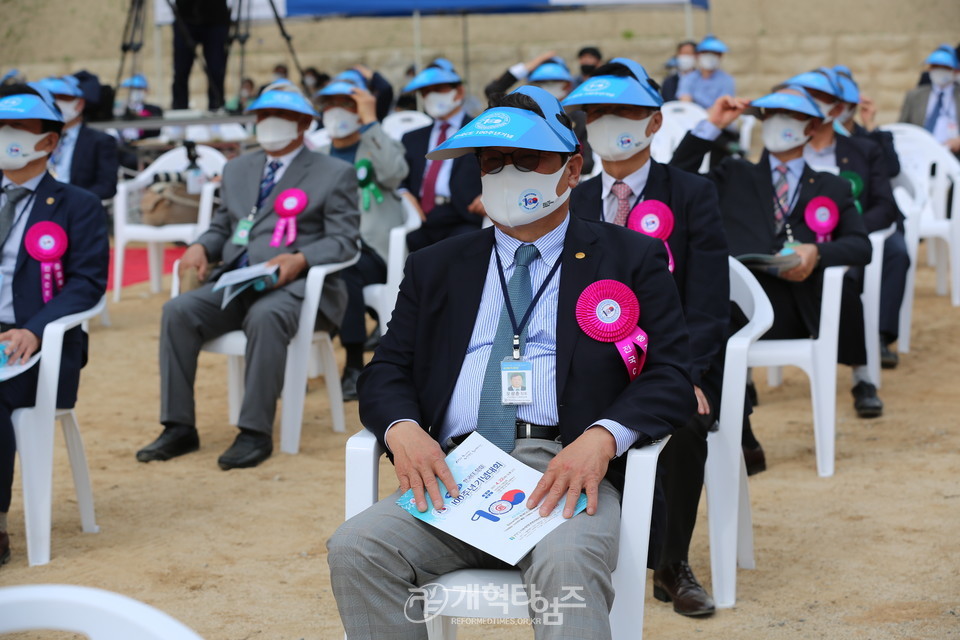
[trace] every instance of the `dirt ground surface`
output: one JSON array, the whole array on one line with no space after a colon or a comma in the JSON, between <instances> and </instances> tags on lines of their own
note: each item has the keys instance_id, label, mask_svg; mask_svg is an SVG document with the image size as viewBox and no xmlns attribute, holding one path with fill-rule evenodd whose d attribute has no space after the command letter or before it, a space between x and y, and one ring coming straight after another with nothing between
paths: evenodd
<instances>
[{"instance_id":1,"label":"dirt ground surface","mask_svg":"<svg viewBox=\"0 0 960 640\"><path fill-rule=\"evenodd\" d=\"M277 454L256 469L222 472L215 461L236 435L227 422L225 359L204 354L197 389L201 451L169 462L140 464L133 453L158 434L157 335L163 295L150 295L144 284L125 289L123 301L110 307L113 327L92 326L91 364L84 370L78 412L91 470L100 534L82 534L64 446L57 444L51 563L27 567L19 477L9 518L14 558L0 570L0 586L33 583L68 583L105 588L144 601L178 618L209 640L330 639L343 636L328 578L325 542L343 519L344 434L332 433L322 379L310 381L300 455ZM706 619L685 619L647 593L645 637L661 639L936 639L960 637L960 436L956 382L960 377L960 310L934 294L934 272L923 263L918 275L912 349L895 371L883 371L884 417L866 422L856 418L849 392L849 371L839 367L836 476L822 479L816 475L808 381L799 370L788 370L783 387L768 389L762 371L756 376L761 396L753 424L767 452L768 470L750 479L758 569L738 572L738 605ZM704 513L690 553L693 568L709 589L709 554ZM461 627L460 638L531 638L531 629L509 626ZM360 429L356 403L347 404L348 435ZM73 638L65 633L23 633L11 638ZM382 491L390 490L394 475L384 467Z\"/></svg>"}]
</instances>

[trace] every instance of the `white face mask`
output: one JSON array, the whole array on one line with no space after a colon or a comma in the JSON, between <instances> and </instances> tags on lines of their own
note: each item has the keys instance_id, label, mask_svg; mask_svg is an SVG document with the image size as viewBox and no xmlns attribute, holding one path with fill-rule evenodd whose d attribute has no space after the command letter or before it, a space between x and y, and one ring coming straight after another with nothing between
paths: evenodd
<instances>
[{"instance_id":1,"label":"white face mask","mask_svg":"<svg viewBox=\"0 0 960 640\"><path fill-rule=\"evenodd\" d=\"M563 100L567 95L567 83L563 81L547 81L535 84L549 93L558 100Z\"/></svg>"},{"instance_id":2,"label":"white face mask","mask_svg":"<svg viewBox=\"0 0 960 640\"><path fill-rule=\"evenodd\" d=\"M446 92L431 92L424 97L424 108L426 113L435 119L440 119L447 116L462 104L463 100L457 97L457 89L452 89Z\"/></svg>"},{"instance_id":3,"label":"white face mask","mask_svg":"<svg viewBox=\"0 0 960 640\"><path fill-rule=\"evenodd\" d=\"M837 116L836 120L844 124L848 122L853 118L854 114L854 107L849 104L844 104L843 111Z\"/></svg>"},{"instance_id":4,"label":"white face mask","mask_svg":"<svg viewBox=\"0 0 960 640\"><path fill-rule=\"evenodd\" d=\"M299 134L297 122L277 117L269 117L259 121L256 125L256 138L261 147L267 151L277 151L287 146L295 140Z\"/></svg>"},{"instance_id":5,"label":"white face mask","mask_svg":"<svg viewBox=\"0 0 960 640\"><path fill-rule=\"evenodd\" d=\"M934 68L929 71L930 81L934 86L941 87L945 87L954 81L954 72L948 69L940 68Z\"/></svg>"},{"instance_id":6,"label":"white face mask","mask_svg":"<svg viewBox=\"0 0 960 640\"><path fill-rule=\"evenodd\" d=\"M145 91L141 89L135 89L130 92L130 104L139 106L143 104L145 97Z\"/></svg>"},{"instance_id":7,"label":"white face mask","mask_svg":"<svg viewBox=\"0 0 960 640\"><path fill-rule=\"evenodd\" d=\"M512 164L508 164L498 173L481 176L482 190L481 200L489 218L495 222L510 228L517 227L532 223L555 211L565 203L571 193L568 185L560 196L556 195L557 185L566 167L566 163L559 171L552 174L543 174L535 171L527 172L520 171Z\"/></svg>"},{"instance_id":8,"label":"white face mask","mask_svg":"<svg viewBox=\"0 0 960 640\"><path fill-rule=\"evenodd\" d=\"M809 140L809 136L804 133L809 120L799 121L786 114L776 114L769 117L762 122L762 138L766 149L774 153L784 152L803 145Z\"/></svg>"},{"instance_id":9,"label":"white face mask","mask_svg":"<svg viewBox=\"0 0 960 640\"><path fill-rule=\"evenodd\" d=\"M612 161L619 161L628 159L649 146L653 136L646 133L653 114L642 120L636 120L608 114L586 125L589 143L593 151L597 153L603 160Z\"/></svg>"},{"instance_id":10,"label":"white face mask","mask_svg":"<svg viewBox=\"0 0 960 640\"><path fill-rule=\"evenodd\" d=\"M65 122L69 122L78 116L82 112L79 108L79 100L72 100L70 101L60 100L55 101L63 116Z\"/></svg>"},{"instance_id":11,"label":"white face mask","mask_svg":"<svg viewBox=\"0 0 960 640\"><path fill-rule=\"evenodd\" d=\"M687 54L677 55L676 59L677 67L680 72L686 72L692 70L696 65L696 57L693 55Z\"/></svg>"},{"instance_id":12,"label":"white face mask","mask_svg":"<svg viewBox=\"0 0 960 640\"><path fill-rule=\"evenodd\" d=\"M712 53L702 53L698 55L697 60L700 69L708 71L716 70L720 65L721 59L719 55Z\"/></svg>"},{"instance_id":13,"label":"white face mask","mask_svg":"<svg viewBox=\"0 0 960 640\"><path fill-rule=\"evenodd\" d=\"M334 139L338 139L347 137L359 130L361 126L359 115L341 107L332 107L323 111L323 121L324 127Z\"/></svg>"},{"instance_id":14,"label":"white face mask","mask_svg":"<svg viewBox=\"0 0 960 640\"><path fill-rule=\"evenodd\" d=\"M23 168L32 160L46 156L49 152L36 150L36 145L50 133L35 134L6 125L0 128L0 170L18 170Z\"/></svg>"},{"instance_id":15,"label":"white face mask","mask_svg":"<svg viewBox=\"0 0 960 640\"><path fill-rule=\"evenodd\" d=\"M830 114L831 110L836 106L836 102L832 102L830 103L814 98L814 101L820 110L824 115L824 124L828 124L834 121L834 116Z\"/></svg>"}]
</instances>

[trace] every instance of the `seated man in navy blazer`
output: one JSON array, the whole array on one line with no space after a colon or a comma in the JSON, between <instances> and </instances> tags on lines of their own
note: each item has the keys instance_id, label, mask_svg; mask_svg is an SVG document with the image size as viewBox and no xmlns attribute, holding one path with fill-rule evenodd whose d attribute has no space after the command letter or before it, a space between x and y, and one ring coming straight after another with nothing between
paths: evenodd
<instances>
[{"instance_id":1,"label":"seated man in navy blazer","mask_svg":"<svg viewBox=\"0 0 960 640\"><path fill-rule=\"evenodd\" d=\"M654 573L654 596L673 604L674 610L684 616L710 615L715 609L713 600L698 581L688 563L688 551L697 516L707 455L707 433L719 416L724 348L729 326L729 296L728 251L715 187L709 180L657 162L651 159L650 145L662 122L661 105L665 102L641 65L627 58L616 58L596 71L593 77L579 86L562 104L568 109L581 108L586 115L586 128L603 165L602 173L576 187L570 199L573 213L586 219L601 220L656 237L667 245L671 261L670 268L679 292L690 337L691 375L698 402L697 410L666 445L657 464L663 477L667 512L663 552Z\"/></svg>"},{"instance_id":2,"label":"seated man in navy blazer","mask_svg":"<svg viewBox=\"0 0 960 640\"><path fill-rule=\"evenodd\" d=\"M328 543L332 585L347 634L353 640L380 638L387 628L393 638L427 638L424 625L411 622L420 612L403 609L413 587L453 570L471 567L504 568L506 564L404 513L394 502L401 493L412 488L420 511L427 509L425 494L441 505L437 479L455 488L443 454L475 430L519 460L546 473L525 504L547 516L566 495L565 522L517 563L525 581L550 601L566 586L580 589L584 607L565 610L563 625L537 624L537 638L610 639L609 612L613 599L610 575L617 558L621 494L626 450L661 438L683 425L695 409L682 308L668 270L664 243L634 232L568 215L570 190L578 183L582 161L577 140L557 100L538 87L524 87L507 96L430 155L436 160L476 152L482 176L484 205L495 227L442 242L409 256L395 312L374 357L360 378L360 418L390 453L400 483L399 491L342 525ZM590 317L636 334L637 324L648 333L650 344L642 370L628 369L614 342L602 341ZM505 360L523 359L532 369L526 380L529 404L503 404ZM587 497L586 512L573 516L573 504L583 490ZM622 310L634 301L639 302L639 318Z\"/></svg>"},{"instance_id":3,"label":"seated man in navy blazer","mask_svg":"<svg viewBox=\"0 0 960 640\"><path fill-rule=\"evenodd\" d=\"M762 120L764 151L759 163L733 158L726 159L707 174L717 187L722 219L732 256L754 253L775 254L789 247L802 259L799 265L776 276L761 272L754 273L775 310L774 324L761 339L802 339L818 336L824 268L832 266L864 266L870 261L871 247L860 215L855 206L849 182L837 176L812 170L804 160L804 146L823 114L803 87L791 85L752 102L727 96L719 98L708 112L708 117L684 137L670 163L696 174L713 139L750 106ZM752 431L749 419L744 421L743 445L748 474L766 469L765 455ZM860 340L839 343L839 361L855 365L867 362L861 324ZM845 287L842 306L861 311L859 292Z\"/></svg>"},{"instance_id":4,"label":"seated man in navy blazer","mask_svg":"<svg viewBox=\"0 0 960 640\"><path fill-rule=\"evenodd\" d=\"M106 215L98 198L82 189L58 182L47 173L47 157L57 146L64 120L51 95L39 85L13 85L0 88L0 168L3 172L0 211L0 344L9 365L27 361L40 347L45 326L56 319L94 307L105 292L109 257ZM15 409L35 405L39 369L36 365L21 374L0 382L0 566L10 559L7 518L11 501L16 445L11 416ZM76 400L80 370L86 361L87 335L78 327L64 334L57 407L72 408ZM44 274L43 264L59 264L63 278Z\"/></svg>"},{"instance_id":5,"label":"seated man in navy blazer","mask_svg":"<svg viewBox=\"0 0 960 640\"><path fill-rule=\"evenodd\" d=\"M403 88L404 93L416 91L422 96L426 113L435 120L432 124L405 134L402 139L410 172L401 185L404 195L419 208L423 222L422 226L407 235L408 248L412 251L422 248L446 238L476 230L482 225L484 211L480 199L480 174L473 154L451 159L426 159L426 155L452 136L473 118L464 112L463 104L465 91L461 79L447 59L437 59Z\"/></svg>"},{"instance_id":6,"label":"seated man in navy blazer","mask_svg":"<svg viewBox=\"0 0 960 640\"><path fill-rule=\"evenodd\" d=\"M111 199L116 193L119 159L116 139L105 133L86 126L83 121L85 102L78 80L71 75L60 78L50 78L40 81L53 95L65 121L60 143L49 159L49 170L56 179L88 190L102 200Z\"/></svg>"}]
</instances>

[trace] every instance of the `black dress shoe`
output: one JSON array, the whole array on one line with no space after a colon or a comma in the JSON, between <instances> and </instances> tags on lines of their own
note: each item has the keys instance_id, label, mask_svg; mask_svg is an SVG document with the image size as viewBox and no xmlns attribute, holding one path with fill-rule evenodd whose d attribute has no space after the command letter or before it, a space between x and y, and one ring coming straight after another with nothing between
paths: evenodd
<instances>
[{"instance_id":1,"label":"black dress shoe","mask_svg":"<svg viewBox=\"0 0 960 640\"><path fill-rule=\"evenodd\" d=\"M872 384L861 380L851 391L854 397L854 406L857 413L860 418L873 418L881 416L883 412L883 404L877 395L876 387Z\"/></svg>"},{"instance_id":2,"label":"black dress shoe","mask_svg":"<svg viewBox=\"0 0 960 640\"><path fill-rule=\"evenodd\" d=\"M139 462L163 461L195 451L199 449L199 440L197 431L193 426L179 425L165 426L163 433L153 442L137 452L136 457Z\"/></svg>"},{"instance_id":3,"label":"black dress shoe","mask_svg":"<svg viewBox=\"0 0 960 640\"><path fill-rule=\"evenodd\" d=\"M357 383L362 369L351 367L346 367L343 374L341 381L342 397L344 401L352 401L358 399Z\"/></svg>"},{"instance_id":4,"label":"black dress shoe","mask_svg":"<svg viewBox=\"0 0 960 640\"><path fill-rule=\"evenodd\" d=\"M364 344L364 352L370 352L375 351L379 344L381 337L381 330L379 324L368 337Z\"/></svg>"},{"instance_id":5,"label":"black dress shoe","mask_svg":"<svg viewBox=\"0 0 960 640\"><path fill-rule=\"evenodd\" d=\"M218 463L221 469L226 470L237 468L246 468L255 467L271 456L273 448L272 436L265 433L241 428L233 444L218 458Z\"/></svg>"},{"instance_id":6,"label":"black dress shoe","mask_svg":"<svg viewBox=\"0 0 960 640\"><path fill-rule=\"evenodd\" d=\"M0 566L9 562L11 554L10 549L9 536L7 532L0 532Z\"/></svg>"},{"instance_id":7,"label":"black dress shoe","mask_svg":"<svg viewBox=\"0 0 960 640\"><path fill-rule=\"evenodd\" d=\"M754 407L759 405L758 397L756 387L754 383L751 381L747 383L746 388L747 396Z\"/></svg>"},{"instance_id":8,"label":"black dress shoe","mask_svg":"<svg viewBox=\"0 0 960 640\"><path fill-rule=\"evenodd\" d=\"M889 345L881 343L880 352L881 367L884 369L892 369L896 368L899 362L899 356L897 352L890 349Z\"/></svg>"},{"instance_id":9,"label":"black dress shoe","mask_svg":"<svg viewBox=\"0 0 960 640\"><path fill-rule=\"evenodd\" d=\"M654 597L663 602L673 602L674 611L684 616L701 616L710 615L715 612L715 603L695 577L689 565L685 560L660 569L655 570L653 575Z\"/></svg>"},{"instance_id":10,"label":"black dress shoe","mask_svg":"<svg viewBox=\"0 0 960 640\"><path fill-rule=\"evenodd\" d=\"M754 475L766 470L765 455L762 447L758 444L755 448L748 448L745 444L742 448L747 473L748 477Z\"/></svg>"}]
</instances>

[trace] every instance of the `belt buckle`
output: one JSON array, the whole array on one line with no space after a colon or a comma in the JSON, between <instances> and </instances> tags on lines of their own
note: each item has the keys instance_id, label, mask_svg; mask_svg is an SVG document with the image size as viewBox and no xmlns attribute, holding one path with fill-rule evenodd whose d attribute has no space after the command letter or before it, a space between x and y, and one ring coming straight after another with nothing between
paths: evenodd
<instances>
[{"instance_id":1,"label":"belt buckle","mask_svg":"<svg viewBox=\"0 0 960 640\"><path fill-rule=\"evenodd\" d=\"M435 206L441 206L447 203L448 199L446 197L440 196L435 196L435 203L434 201Z\"/></svg>"},{"instance_id":2,"label":"belt buckle","mask_svg":"<svg viewBox=\"0 0 960 640\"><path fill-rule=\"evenodd\" d=\"M532 425L528 422L523 422L522 425L525 431L524 437L527 439L532 439Z\"/></svg>"}]
</instances>

